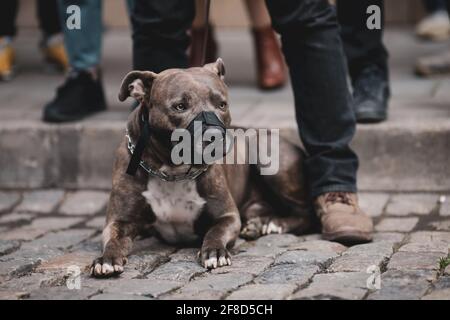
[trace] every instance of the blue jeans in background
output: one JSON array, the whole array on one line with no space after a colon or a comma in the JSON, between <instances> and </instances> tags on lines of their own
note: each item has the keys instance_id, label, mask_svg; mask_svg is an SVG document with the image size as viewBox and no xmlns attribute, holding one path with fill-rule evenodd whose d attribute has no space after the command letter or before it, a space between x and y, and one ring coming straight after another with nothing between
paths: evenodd
<instances>
[{"instance_id":1,"label":"blue jeans in background","mask_svg":"<svg viewBox=\"0 0 450 320\"><path fill-rule=\"evenodd\" d=\"M87 70L98 66L101 60L102 46L102 33L103 29L102 16L102 0L59 0L59 9L66 50L68 55L71 68L77 70ZM67 7L71 5L79 5L81 13L81 29L69 30L66 23L68 16ZM128 10L132 10L133 0L126 0Z\"/></svg>"}]
</instances>

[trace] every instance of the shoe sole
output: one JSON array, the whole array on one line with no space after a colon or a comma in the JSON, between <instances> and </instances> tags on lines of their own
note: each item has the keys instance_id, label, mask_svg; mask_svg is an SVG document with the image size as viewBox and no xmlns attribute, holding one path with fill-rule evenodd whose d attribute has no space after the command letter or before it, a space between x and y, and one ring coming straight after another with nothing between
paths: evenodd
<instances>
[{"instance_id":1,"label":"shoe sole","mask_svg":"<svg viewBox=\"0 0 450 320\"><path fill-rule=\"evenodd\" d=\"M351 245L365 243L370 242L373 240L372 233L363 232L354 230L356 231L344 231L332 233L323 233L322 236L324 240L333 241L348 245Z\"/></svg>"},{"instance_id":2,"label":"shoe sole","mask_svg":"<svg viewBox=\"0 0 450 320\"><path fill-rule=\"evenodd\" d=\"M44 122L51 123L60 123L73 122L80 121L86 118L94 115L103 111L107 110L107 108L103 108L91 112L86 114L70 117L52 117L46 116L44 115L42 119Z\"/></svg>"},{"instance_id":3,"label":"shoe sole","mask_svg":"<svg viewBox=\"0 0 450 320\"><path fill-rule=\"evenodd\" d=\"M379 123L384 121L387 119L387 115L385 113L373 112L357 112L356 115L356 119L358 123L364 124Z\"/></svg>"}]
</instances>

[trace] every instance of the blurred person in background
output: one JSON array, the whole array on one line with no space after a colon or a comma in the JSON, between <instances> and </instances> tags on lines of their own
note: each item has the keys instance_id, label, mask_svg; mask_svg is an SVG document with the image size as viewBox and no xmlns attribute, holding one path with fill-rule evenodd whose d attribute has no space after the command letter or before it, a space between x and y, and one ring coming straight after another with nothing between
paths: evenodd
<instances>
[{"instance_id":1,"label":"blurred person in background","mask_svg":"<svg viewBox=\"0 0 450 320\"><path fill-rule=\"evenodd\" d=\"M102 0L59 0L59 14L62 21L66 21L68 16L66 12L68 6L75 4L80 7L81 15L81 28L69 30L65 22L62 25L65 45L69 59L70 71L67 76L64 83L57 89L56 96L44 107L43 116L43 120L47 122L64 122L75 121L104 110L107 108L102 81L100 66L102 43Z\"/></svg>"},{"instance_id":2,"label":"blurred person in background","mask_svg":"<svg viewBox=\"0 0 450 320\"><path fill-rule=\"evenodd\" d=\"M383 43L384 15L384 0L337 0L338 19L341 27L341 34L347 59L348 67L353 89L353 107L355 112L356 118L359 123L374 123L381 122L387 119L388 102L390 95L390 90L388 64L388 53ZM367 26L367 8L372 5L376 5L381 9L382 19L382 28L370 30Z\"/></svg>"},{"instance_id":3,"label":"blurred person in background","mask_svg":"<svg viewBox=\"0 0 450 320\"><path fill-rule=\"evenodd\" d=\"M415 73L420 76L425 77L429 77L437 75L446 75L450 74L450 49L448 49L443 52L438 53L435 55L419 58L416 63L415 68ZM450 0L447 0L447 15L450 8Z\"/></svg>"},{"instance_id":4,"label":"blurred person in background","mask_svg":"<svg viewBox=\"0 0 450 320\"><path fill-rule=\"evenodd\" d=\"M416 28L416 32L417 36L427 40L437 41L441 41L446 40L450 37L450 20L447 11L445 0L423 0L423 3L426 10L427 14L418 24Z\"/></svg>"},{"instance_id":5,"label":"blurred person in background","mask_svg":"<svg viewBox=\"0 0 450 320\"><path fill-rule=\"evenodd\" d=\"M59 18L57 0L37 0L37 15L40 28L42 32L42 38L40 42L40 47L45 61L55 66L60 70L66 70L68 66L68 60L64 49L63 40L61 32L61 26ZM1 0L0 5L0 80L8 80L12 78L13 68L15 61L15 51L13 45L13 40L17 32L16 21L19 5L18 0Z\"/></svg>"},{"instance_id":6,"label":"blurred person in background","mask_svg":"<svg viewBox=\"0 0 450 320\"><path fill-rule=\"evenodd\" d=\"M102 18L103 0L58 0L59 4L59 14L62 22L67 20L68 15L66 11L70 5L75 5L79 6L81 13L81 28L77 29L69 30L65 22L61 25L64 35L64 42L66 50L68 54L70 70L64 83L57 89L55 97L44 107L42 119L46 122L51 122L55 123L77 121L107 109L107 106L102 79L101 69L102 39L103 25ZM127 9L130 10L133 4L133 0L126 0Z\"/></svg>"},{"instance_id":7,"label":"blurred person in background","mask_svg":"<svg viewBox=\"0 0 450 320\"><path fill-rule=\"evenodd\" d=\"M263 0L244 0L251 23L251 31L253 39L254 49L257 71L257 83L260 89L273 89L281 87L285 84L287 76L284 62L277 37L272 29L270 17L265 4ZM206 31L204 23L206 14L205 7L205 0L196 0L196 13L191 30L191 42L189 62L190 66L200 66L202 58L202 42ZM210 63L216 61L218 48L217 43L212 25L210 23L209 28L205 63Z\"/></svg>"}]
</instances>

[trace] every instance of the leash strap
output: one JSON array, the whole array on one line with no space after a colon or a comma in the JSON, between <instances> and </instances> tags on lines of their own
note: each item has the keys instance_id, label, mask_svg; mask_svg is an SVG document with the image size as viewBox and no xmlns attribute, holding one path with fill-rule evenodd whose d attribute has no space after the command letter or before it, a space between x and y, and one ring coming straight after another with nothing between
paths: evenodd
<instances>
[{"instance_id":1,"label":"leash strap","mask_svg":"<svg viewBox=\"0 0 450 320\"><path fill-rule=\"evenodd\" d=\"M205 28L204 38L202 44L202 57L201 62L202 60L201 66L203 66L206 62L206 51L208 39L209 29L209 22L210 4L210 0L206 0L205 3L205 13L204 30Z\"/></svg>"},{"instance_id":2,"label":"leash strap","mask_svg":"<svg viewBox=\"0 0 450 320\"><path fill-rule=\"evenodd\" d=\"M142 124L141 133L138 140L133 153L132 153L131 157L126 173L129 175L134 176L140 164L143 152L150 137L150 129L148 119L148 112L147 108L143 108L142 119Z\"/></svg>"}]
</instances>

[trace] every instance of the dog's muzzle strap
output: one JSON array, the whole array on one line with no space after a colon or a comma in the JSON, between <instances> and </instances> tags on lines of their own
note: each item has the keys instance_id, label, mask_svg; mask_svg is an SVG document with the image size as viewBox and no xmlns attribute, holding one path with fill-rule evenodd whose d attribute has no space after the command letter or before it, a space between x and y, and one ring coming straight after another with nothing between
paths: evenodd
<instances>
[{"instance_id":1,"label":"dog's muzzle strap","mask_svg":"<svg viewBox=\"0 0 450 320\"><path fill-rule=\"evenodd\" d=\"M126 173L129 175L134 176L140 164L143 152L149 139L150 135L150 131L148 119L148 114L143 114L142 117L142 123L143 121L141 133L138 140L131 157Z\"/></svg>"}]
</instances>

